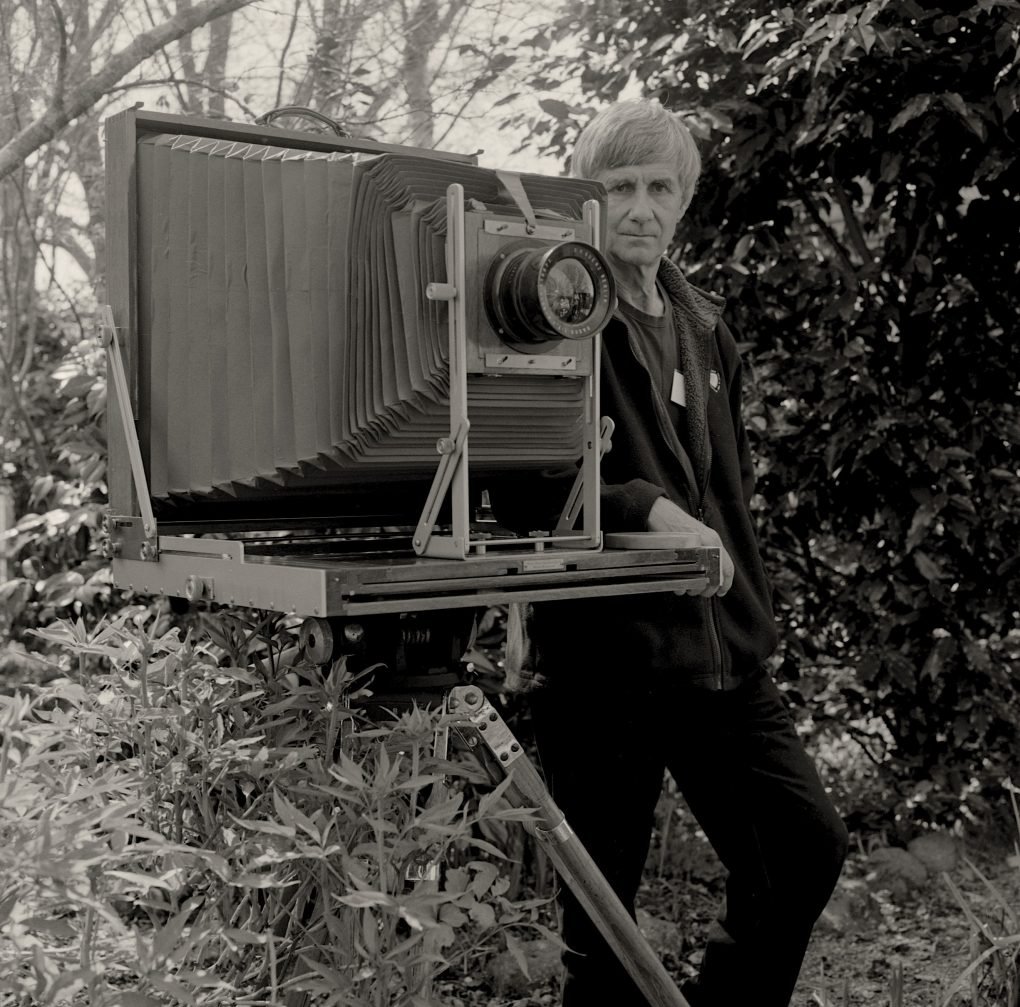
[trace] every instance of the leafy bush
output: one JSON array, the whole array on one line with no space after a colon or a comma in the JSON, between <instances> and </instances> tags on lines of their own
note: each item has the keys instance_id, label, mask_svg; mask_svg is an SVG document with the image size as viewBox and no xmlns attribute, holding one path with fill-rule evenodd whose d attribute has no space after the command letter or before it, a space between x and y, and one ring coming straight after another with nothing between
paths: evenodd
<instances>
[{"instance_id":1,"label":"leafy bush","mask_svg":"<svg viewBox=\"0 0 1020 1007\"><path fill-rule=\"evenodd\" d=\"M35 352L35 365L27 374L20 390L25 412L22 424L30 424L34 436L9 436L0 430L0 447L3 451L0 480L7 483L19 519L0 544L9 561L8 581L0 583L0 628L17 646L0 653L0 660L15 665L26 650L40 645L28 633L58 617L99 616L109 613L121 601L111 587L109 567L101 552L105 538L103 511L106 501L106 444L101 422L106 406L106 385L102 352L98 341L81 340L73 344L58 326L40 325Z\"/></svg>"},{"instance_id":2,"label":"leafy bush","mask_svg":"<svg viewBox=\"0 0 1020 1007\"><path fill-rule=\"evenodd\" d=\"M1017 53L1020 11L1013 3L919 4L911 0L774 5L766 2L656 5L620 0L600 6L572 2L554 27L534 40L538 86L547 90L577 79L595 107L636 86L686 114L700 138L707 169L680 231L678 253L693 281L728 297L726 315L748 358L746 414L759 465L757 508L784 631L783 671L813 692L833 667L854 670L832 701L843 720L879 721L889 742L883 772L898 793L893 813L906 811L917 786L932 785L939 802L916 802L909 813L948 822L967 818L973 785L990 794L1015 758L1020 720L1017 624L1020 418L1017 403L1020 224ZM565 154L591 109L548 100L528 131L547 151Z\"/></svg>"},{"instance_id":3,"label":"leafy bush","mask_svg":"<svg viewBox=\"0 0 1020 1007\"><path fill-rule=\"evenodd\" d=\"M463 782L471 770L432 756L438 713L415 709L380 725L362 721L346 700L364 688L340 662L326 672L298 660L293 635L271 615L254 625L229 613L206 619L211 643L167 625L147 610L135 607L88 630L82 620L58 622L41 634L77 657L73 673L25 693L0 698L0 931L5 939L0 989L27 1003L57 1004L81 990L96 1007L138 1007L165 1002L222 1004L238 997L300 995L322 1004L425 1004L426 980L450 968L468 969L500 946L518 950L515 934L540 925L541 902L510 900L500 850L482 837L481 827L529 817L500 803L500 787L476 800ZM433 863L446 866L437 883L407 884L408 868Z\"/></svg>"}]
</instances>

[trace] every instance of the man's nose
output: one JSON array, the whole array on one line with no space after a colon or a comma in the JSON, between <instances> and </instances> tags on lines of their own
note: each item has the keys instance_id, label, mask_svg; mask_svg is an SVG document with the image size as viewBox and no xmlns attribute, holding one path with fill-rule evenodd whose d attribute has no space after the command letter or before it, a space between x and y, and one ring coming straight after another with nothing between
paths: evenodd
<instances>
[{"instance_id":1,"label":"man's nose","mask_svg":"<svg viewBox=\"0 0 1020 1007\"><path fill-rule=\"evenodd\" d=\"M630 205L628 215L632 220L646 221L650 220L652 216L651 204L647 194L642 191L635 192Z\"/></svg>"}]
</instances>

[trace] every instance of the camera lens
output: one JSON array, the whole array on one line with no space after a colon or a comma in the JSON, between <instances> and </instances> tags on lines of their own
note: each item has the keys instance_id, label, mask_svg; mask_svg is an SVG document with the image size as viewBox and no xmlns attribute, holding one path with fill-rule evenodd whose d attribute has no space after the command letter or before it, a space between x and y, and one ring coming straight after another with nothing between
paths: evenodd
<instances>
[{"instance_id":1,"label":"camera lens","mask_svg":"<svg viewBox=\"0 0 1020 1007\"><path fill-rule=\"evenodd\" d=\"M615 284L606 260L594 247L580 242L565 242L554 246L529 244L508 247L499 254L491 265L485 286L485 301L490 321L498 334L507 342L532 344L564 339L589 339L605 325L616 305Z\"/></svg>"},{"instance_id":2,"label":"camera lens","mask_svg":"<svg viewBox=\"0 0 1020 1007\"><path fill-rule=\"evenodd\" d=\"M595 304L595 283L579 259L568 258L557 262L548 270L544 286L545 298L556 317L565 323L576 324L585 322L590 316Z\"/></svg>"}]
</instances>

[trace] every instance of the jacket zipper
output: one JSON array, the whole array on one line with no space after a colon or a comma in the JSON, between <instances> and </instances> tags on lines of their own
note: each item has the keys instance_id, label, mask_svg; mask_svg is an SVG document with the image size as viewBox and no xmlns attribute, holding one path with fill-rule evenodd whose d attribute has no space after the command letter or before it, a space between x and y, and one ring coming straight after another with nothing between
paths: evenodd
<instances>
[{"instance_id":1,"label":"jacket zipper","mask_svg":"<svg viewBox=\"0 0 1020 1007\"><path fill-rule=\"evenodd\" d=\"M721 633L718 620L718 597L714 595L706 599L708 610L708 618L707 623L712 659L720 690L725 690L725 671L721 641ZM705 525L705 514L703 505L698 507L698 519Z\"/></svg>"},{"instance_id":2,"label":"jacket zipper","mask_svg":"<svg viewBox=\"0 0 1020 1007\"><path fill-rule=\"evenodd\" d=\"M721 691L725 686L725 672L721 640L721 631L718 625L718 601L716 595L706 599L708 610L707 625L713 669ZM627 334L629 347L648 378L653 406L661 429L663 419L662 412L654 382L644 357L636 344L628 322L624 317L618 316ZM680 462L690 488L699 496L698 518L704 525L705 519L703 502L708 488L698 486L691 463L682 444L677 441L680 452L677 457Z\"/></svg>"},{"instance_id":3,"label":"jacket zipper","mask_svg":"<svg viewBox=\"0 0 1020 1007\"><path fill-rule=\"evenodd\" d=\"M692 504L696 495L703 499L704 492L698 485L692 464L669 419L665 405L652 377L646 360L635 340L629 322L621 316L617 316L624 327L627 334L628 345L632 354L645 373L648 383L649 395L660 432L672 454L679 462L690 491L690 499ZM676 448L670 443L671 436Z\"/></svg>"}]
</instances>

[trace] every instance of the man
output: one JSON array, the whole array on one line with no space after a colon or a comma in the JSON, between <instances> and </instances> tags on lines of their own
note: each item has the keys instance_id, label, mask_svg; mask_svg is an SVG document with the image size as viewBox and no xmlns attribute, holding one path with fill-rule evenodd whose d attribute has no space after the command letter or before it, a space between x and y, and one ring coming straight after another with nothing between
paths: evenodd
<instances>
[{"instance_id":1,"label":"man","mask_svg":"<svg viewBox=\"0 0 1020 1007\"><path fill-rule=\"evenodd\" d=\"M685 125L654 101L618 103L597 115L582 133L573 155L572 174L603 181L609 195L607 255L619 286L620 308L602 335L602 412L615 420L612 449L603 460L603 528L609 531L685 532L722 549L722 585L698 598L658 594L537 605L533 629L541 674L548 684L533 695L533 716L542 764L555 799L627 907L633 911L665 768L669 770L728 871L725 906L710 936L697 980L683 991L695 1007L786 1007L792 994L812 928L831 893L846 853L847 835L763 665L778 640L750 508L754 471L741 415L741 366L735 342L721 318L722 300L692 286L664 254L691 200L700 170L699 153ZM568 947L564 1007L637 1007L646 1003L568 891L564 895L563 937Z\"/></svg>"}]
</instances>

